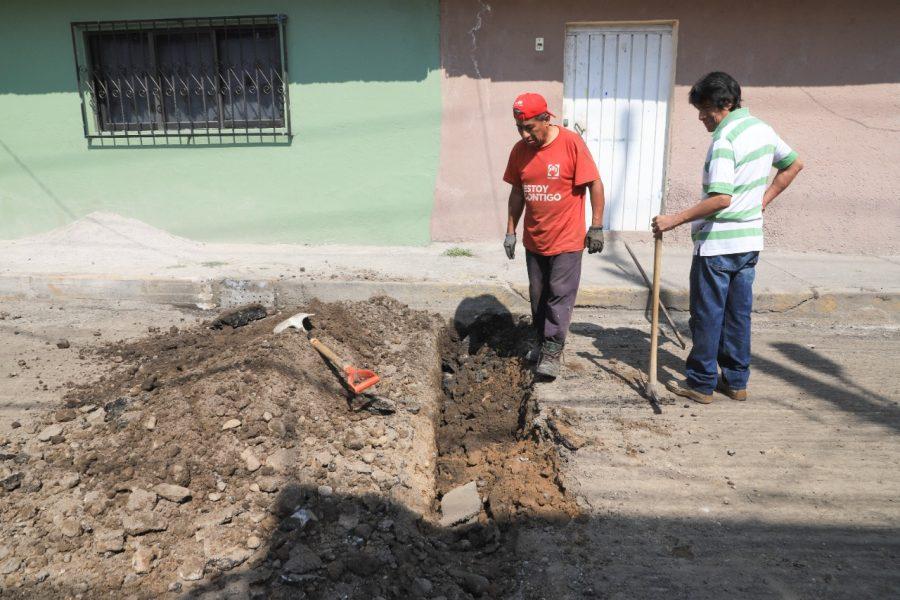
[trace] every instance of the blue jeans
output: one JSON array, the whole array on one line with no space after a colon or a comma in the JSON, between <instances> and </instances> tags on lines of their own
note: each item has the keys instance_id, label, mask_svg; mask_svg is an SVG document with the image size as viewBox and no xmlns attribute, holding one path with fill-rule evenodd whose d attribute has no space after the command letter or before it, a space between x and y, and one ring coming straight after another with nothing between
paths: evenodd
<instances>
[{"instance_id":1,"label":"blue jeans","mask_svg":"<svg viewBox=\"0 0 900 600\"><path fill-rule=\"evenodd\" d=\"M750 371L752 288L759 251L715 256L693 256L690 277L690 327L693 340L693 346L686 363L687 385L702 393L712 393L716 386L719 367L726 384L732 389L741 390L747 387Z\"/></svg>"}]
</instances>

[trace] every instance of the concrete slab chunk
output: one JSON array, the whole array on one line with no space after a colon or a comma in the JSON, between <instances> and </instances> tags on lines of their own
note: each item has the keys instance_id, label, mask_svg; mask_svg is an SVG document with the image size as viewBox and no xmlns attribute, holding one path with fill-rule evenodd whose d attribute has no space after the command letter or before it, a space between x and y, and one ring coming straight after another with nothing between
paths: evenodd
<instances>
[{"instance_id":1,"label":"concrete slab chunk","mask_svg":"<svg viewBox=\"0 0 900 600\"><path fill-rule=\"evenodd\" d=\"M456 488L444 495L441 501L441 509L442 517L440 523L442 527L448 527L465 522L479 514L483 505L478 494L476 483L473 481Z\"/></svg>"}]
</instances>

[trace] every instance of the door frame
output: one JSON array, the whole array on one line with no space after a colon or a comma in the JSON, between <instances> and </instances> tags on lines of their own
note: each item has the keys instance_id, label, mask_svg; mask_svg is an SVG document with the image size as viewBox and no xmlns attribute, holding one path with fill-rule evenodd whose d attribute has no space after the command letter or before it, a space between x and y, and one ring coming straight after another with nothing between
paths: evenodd
<instances>
[{"instance_id":1,"label":"door frame","mask_svg":"<svg viewBox=\"0 0 900 600\"><path fill-rule=\"evenodd\" d=\"M679 19L669 20L634 20L612 21L577 21L567 22L564 28L563 41L570 32L592 32L602 30L616 32L626 32L645 31L649 29L670 27L672 36L672 60L670 72L670 80L666 119L666 126L664 136L664 149L660 214L664 214L668 192L668 173L670 153L675 81L677 62ZM564 51L563 62L563 97L565 101L566 84L565 80L567 55Z\"/></svg>"}]
</instances>

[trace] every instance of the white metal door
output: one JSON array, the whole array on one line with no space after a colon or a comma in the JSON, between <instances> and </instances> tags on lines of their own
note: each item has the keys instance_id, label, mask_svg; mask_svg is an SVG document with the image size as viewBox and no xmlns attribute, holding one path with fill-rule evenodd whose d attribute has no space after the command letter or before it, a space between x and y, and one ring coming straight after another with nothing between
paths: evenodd
<instances>
[{"instance_id":1,"label":"white metal door","mask_svg":"<svg viewBox=\"0 0 900 600\"><path fill-rule=\"evenodd\" d=\"M664 183L669 107L672 88L674 56L673 29L671 25L619 26L611 25L569 26L566 37L563 117L565 125L583 136L598 166L606 190L605 228L618 231L648 231L651 218L660 213Z\"/></svg>"}]
</instances>

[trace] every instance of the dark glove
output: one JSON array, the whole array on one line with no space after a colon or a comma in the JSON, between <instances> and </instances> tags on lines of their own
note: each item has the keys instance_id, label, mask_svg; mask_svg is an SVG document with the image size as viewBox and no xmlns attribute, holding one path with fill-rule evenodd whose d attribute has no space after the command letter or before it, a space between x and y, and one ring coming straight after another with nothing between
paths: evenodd
<instances>
[{"instance_id":1,"label":"dark glove","mask_svg":"<svg viewBox=\"0 0 900 600\"><path fill-rule=\"evenodd\" d=\"M591 227L588 231L584 242L589 254L598 253L602 252L604 245L603 227Z\"/></svg>"},{"instance_id":2,"label":"dark glove","mask_svg":"<svg viewBox=\"0 0 900 600\"><path fill-rule=\"evenodd\" d=\"M516 234L506 234L503 244L507 256L510 260L514 259L516 243Z\"/></svg>"}]
</instances>

